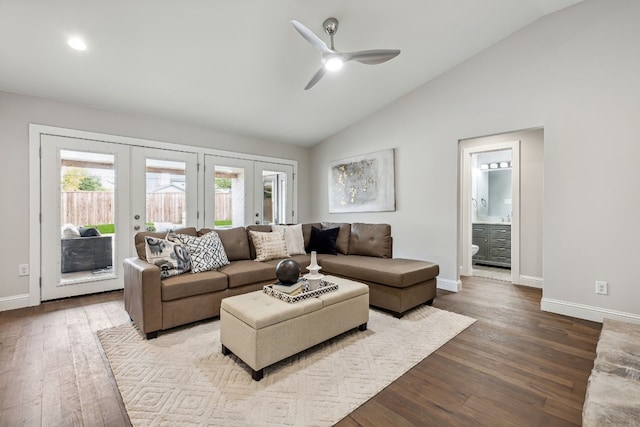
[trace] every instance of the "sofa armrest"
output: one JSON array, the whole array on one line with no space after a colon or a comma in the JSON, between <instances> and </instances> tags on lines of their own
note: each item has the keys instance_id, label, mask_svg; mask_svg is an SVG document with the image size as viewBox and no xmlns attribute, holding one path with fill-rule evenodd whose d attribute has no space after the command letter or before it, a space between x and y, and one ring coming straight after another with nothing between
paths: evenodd
<instances>
[{"instance_id":1,"label":"sofa armrest","mask_svg":"<svg viewBox=\"0 0 640 427\"><path fill-rule=\"evenodd\" d=\"M148 338L157 336L157 331L162 330L162 308L161 291L160 268L136 257L124 259L124 300L125 308L131 318L139 328Z\"/></svg>"}]
</instances>

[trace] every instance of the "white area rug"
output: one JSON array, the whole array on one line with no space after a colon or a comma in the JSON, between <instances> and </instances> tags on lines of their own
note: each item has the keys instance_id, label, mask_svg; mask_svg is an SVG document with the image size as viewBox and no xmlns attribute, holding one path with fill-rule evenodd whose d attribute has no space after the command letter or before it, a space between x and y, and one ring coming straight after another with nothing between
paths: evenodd
<instances>
[{"instance_id":1,"label":"white area rug","mask_svg":"<svg viewBox=\"0 0 640 427\"><path fill-rule=\"evenodd\" d=\"M427 356L473 323L475 319L427 306L422 306L399 319L371 309L368 331L351 331L265 369L265 377L259 382L253 381L248 367L234 356L222 356L218 320L160 334L158 338L147 341L132 323L97 332L114 374L129 416L134 426L181 426L200 425L225 426L329 426L339 421Z\"/></svg>"}]
</instances>

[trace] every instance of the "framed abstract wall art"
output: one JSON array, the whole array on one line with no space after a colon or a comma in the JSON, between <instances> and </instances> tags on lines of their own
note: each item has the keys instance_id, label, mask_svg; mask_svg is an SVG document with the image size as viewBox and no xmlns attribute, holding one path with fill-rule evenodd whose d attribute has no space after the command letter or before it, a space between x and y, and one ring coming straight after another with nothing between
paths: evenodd
<instances>
[{"instance_id":1,"label":"framed abstract wall art","mask_svg":"<svg viewBox=\"0 0 640 427\"><path fill-rule=\"evenodd\" d=\"M329 198L329 213L362 212L395 211L395 185L394 162L394 149L389 149L368 154L361 155L331 162L329 166L328 188Z\"/></svg>"}]
</instances>

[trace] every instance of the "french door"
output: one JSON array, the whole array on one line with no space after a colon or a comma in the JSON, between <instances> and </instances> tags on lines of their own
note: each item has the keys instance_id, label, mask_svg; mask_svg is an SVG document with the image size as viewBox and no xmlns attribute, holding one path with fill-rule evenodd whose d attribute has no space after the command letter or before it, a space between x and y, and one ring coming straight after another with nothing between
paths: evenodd
<instances>
[{"instance_id":1,"label":"french door","mask_svg":"<svg viewBox=\"0 0 640 427\"><path fill-rule=\"evenodd\" d=\"M254 201L254 224L287 224L293 222L293 169L292 165L264 162L255 162L254 167L255 186Z\"/></svg>"},{"instance_id":2,"label":"french door","mask_svg":"<svg viewBox=\"0 0 640 427\"><path fill-rule=\"evenodd\" d=\"M197 226L197 154L155 149L116 143L42 134L41 142L41 301L123 288L123 258L134 256L133 237L136 232L146 230L162 231L185 226Z\"/></svg>"},{"instance_id":3,"label":"french door","mask_svg":"<svg viewBox=\"0 0 640 427\"><path fill-rule=\"evenodd\" d=\"M221 156L205 155L205 226L211 228L246 226L252 224L281 224L293 222L293 186L294 174L292 165L235 158Z\"/></svg>"},{"instance_id":4,"label":"french door","mask_svg":"<svg viewBox=\"0 0 640 427\"><path fill-rule=\"evenodd\" d=\"M193 153L141 147L132 147L132 181L131 218L134 233L140 231L152 231L161 232L189 226L196 226L198 213L197 208L197 154Z\"/></svg>"},{"instance_id":5,"label":"french door","mask_svg":"<svg viewBox=\"0 0 640 427\"><path fill-rule=\"evenodd\" d=\"M128 187L130 163L129 147L123 145L49 135L41 135L41 278L41 300L47 300L122 288L122 259L128 255L129 234L127 228L129 194Z\"/></svg>"}]
</instances>

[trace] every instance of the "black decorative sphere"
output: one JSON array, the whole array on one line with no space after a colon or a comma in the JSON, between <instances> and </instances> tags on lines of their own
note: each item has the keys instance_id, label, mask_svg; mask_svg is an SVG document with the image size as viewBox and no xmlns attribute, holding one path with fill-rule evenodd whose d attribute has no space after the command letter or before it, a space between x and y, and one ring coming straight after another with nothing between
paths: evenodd
<instances>
[{"instance_id":1,"label":"black decorative sphere","mask_svg":"<svg viewBox=\"0 0 640 427\"><path fill-rule=\"evenodd\" d=\"M275 269L276 275L280 282L284 284L291 284L295 283L299 279L301 268L299 264L293 259L282 259L277 265Z\"/></svg>"}]
</instances>

